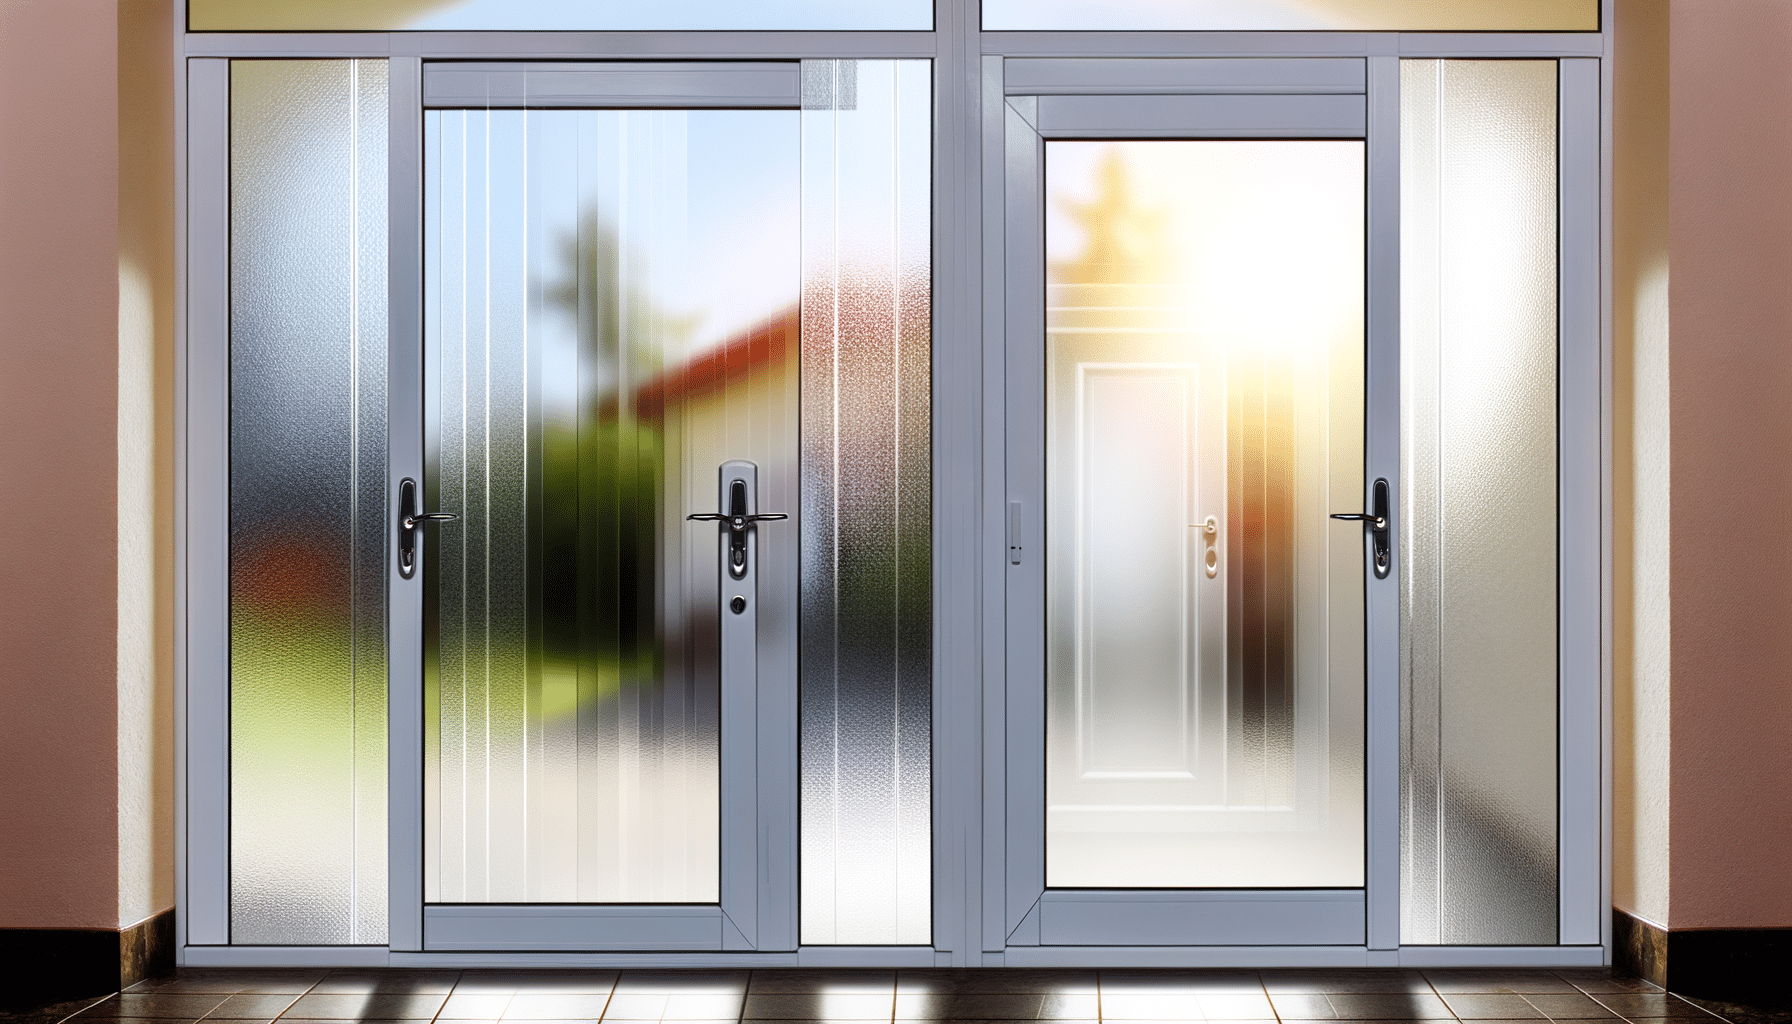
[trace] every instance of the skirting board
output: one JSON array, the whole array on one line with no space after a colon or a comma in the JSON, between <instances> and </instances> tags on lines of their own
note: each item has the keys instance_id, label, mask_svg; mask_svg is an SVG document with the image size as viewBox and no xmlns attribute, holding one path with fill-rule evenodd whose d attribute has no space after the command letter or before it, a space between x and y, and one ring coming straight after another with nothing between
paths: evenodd
<instances>
[{"instance_id":1,"label":"skirting board","mask_svg":"<svg viewBox=\"0 0 1792 1024\"><path fill-rule=\"evenodd\" d=\"M0 1009L27 1006L117 992L144 979L173 972L176 961L174 913L172 908L120 929L0 929L0 961L6 968L0 975Z\"/></svg>"},{"instance_id":2,"label":"skirting board","mask_svg":"<svg viewBox=\"0 0 1792 1024\"><path fill-rule=\"evenodd\" d=\"M1792 960L1792 928L1754 929L1667 929L1614 907L1613 928L1614 968L1645 979L1673 992L1709 998L1746 1001L1751 996L1783 993L1786 964Z\"/></svg>"}]
</instances>

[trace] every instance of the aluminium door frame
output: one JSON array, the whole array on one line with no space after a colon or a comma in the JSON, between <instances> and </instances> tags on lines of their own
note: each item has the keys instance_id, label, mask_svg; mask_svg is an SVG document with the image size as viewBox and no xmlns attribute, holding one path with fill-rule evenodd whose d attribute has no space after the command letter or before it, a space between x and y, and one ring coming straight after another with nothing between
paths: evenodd
<instances>
[{"instance_id":1,"label":"aluminium door frame","mask_svg":"<svg viewBox=\"0 0 1792 1024\"><path fill-rule=\"evenodd\" d=\"M1593 529L1563 540L1563 571L1575 560L1574 633L1565 619L1562 663L1599 683L1562 711L1601 742L1561 761L1565 810L1571 786L1582 827L1561 840L1593 855L1562 897L1581 914L1571 962L1610 962L1611 699L1610 168L1614 0L1602 0L1600 33L980 32L978 0L937 0L932 32L188 33L185 0L166 0L172 14L176 136L175 443L175 831L177 960L194 966L720 966L977 966L1041 962L1039 949L1007 952L1005 925L1005 621L1006 535L1002 201L1000 60L1003 56L1122 57L1304 55L1581 58L1593 66L1598 104L1573 116L1593 120L1591 152L1577 155L1597 166L1598 195L1584 195L1579 237L1598 257L1562 316L1598 343L1562 368L1563 391L1579 403L1564 403L1561 475L1578 474L1572 507ZM226 178L220 177L220 82L229 58L342 58L389 58L394 103L393 132L422 111L399 94L419 81L423 59L681 59L920 58L933 60L934 667L934 778L965 783L935 788L933 947L805 947L783 954L450 954L418 952L421 936L406 908L394 908L389 946L228 946L227 636L219 627L224 611L223 506L228 462L223 373L228 334ZM1332 951L1259 947L1085 951L1074 962L1089 965L1543 965L1566 962L1563 947L1410 947L1399 951L1378 946ZM391 306L391 337L420 336L421 279L414 265L395 258L390 281L407 280L415 298ZM420 690L420 653L409 665L392 664L392 699ZM388 758L421 757L421 733L394 723ZM420 209L397 222L392 241L421 245ZM421 849L421 836L395 826L389 834L393 858ZM393 474L421 471L421 451L394 447ZM392 147L393 171L419 167L420 156ZM395 361L389 369L394 390L405 375L421 369ZM1397 817L1398 806L1383 799L1370 814Z\"/></svg>"},{"instance_id":2,"label":"aluminium door frame","mask_svg":"<svg viewBox=\"0 0 1792 1024\"><path fill-rule=\"evenodd\" d=\"M1045 885L1046 646L1050 625L1046 620L1046 379L1044 245L1046 143L1057 138L1365 140L1366 225L1365 456L1362 508L1371 508L1370 481L1382 476L1398 488L1398 428L1397 319L1398 231L1398 58L1325 57L1293 58L985 58L990 75L1000 75L1004 129L1005 268L1002 298L1006 312L1007 489L1010 529L1007 586L1007 665L1006 942L1009 960L1061 962L1073 948L1093 957L1114 949L1212 946L1338 948L1391 939L1388 893L1397 901L1398 835L1388 844L1388 801L1398 801L1398 570L1382 580L1367 574L1367 538L1364 532L1367 717L1365 814L1384 828L1365 828L1367 889L1125 890L1055 889ZM1052 933L1080 935L1073 946L1052 939Z\"/></svg>"},{"instance_id":3,"label":"aluminium door frame","mask_svg":"<svg viewBox=\"0 0 1792 1024\"><path fill-rule=\"evenodd\" d=\"M1361 56L1367 61L1368 215L1365 483L1382 476L1397 488L1399 477L1399 61L1404 57L1552 59L1558 61L1558 432L1559 766L1558 789L1559 945L1525 947L1399 946L1399 544L1393 575L1368 582L1368 692L1366 705L1367 941L1362 947L1039 946L1036 900L1049 900L1032 845L986 865L986 887L1000 877L1008 893L985 898L985 958L1033 966L1228 966L1276 964L1559 965L1609 963L1609 735L1609 626L1602 587L1609 579L1608 337L1603 323L1607 209L1604 37L1472 36L1381 34L1320 39L1255 36L1252 46L1168 50L1160 39L1104 37L1101 57L1089 57L1090 44L1066 38L1040 45L1040 34L1004 33L1005 52L984 57L986 252L986 356L1011 387L1034 388L1043 310L1035 310L1040 195L1016 197L1043 168L1042 143L1050 138L1300 137L1301 131L1240 132L1198 113L1180 130L1152 126L1136 101L1143 94L1252 93L1248 72L1230 88L1172 84L1140 77L1136 57ZM1027 546L1044 533L1034 455L1040 441L1028 410L986 418L1000 423L1009 447L985 467L1014 481L994 502L995 557L985 554L986 593L1020 585L1027 600L1013 613L1031 622L1040 565ZM986 772L989 805L1006 808L1006 843L1043 841L1043 778L1035 757L1044 726L1040 652L1025 641L1005 652L1004 676L1029 688L1025 698L990 697L985 707L1007 707L1006 735L991 735L991 747L1024 733L998 771ZM1041 95L1066 96L1123 119L1125 130L1090 130L1097 117L1073 126L1060 106L1056 130L1042 121ZM1069 70L1070 60L1048 62L1048 74L1009 61L1034 56L1077 57L1086 70ZM1021 548L1032 569L1009 566L1010 544ZM1065 892L1061 900L1100 901L1096 893ZM1228 901L1215 892L1207 905L1224 913ZM1016 622L1026 636L1040 627Z\"/></svg>"}]
</instances>

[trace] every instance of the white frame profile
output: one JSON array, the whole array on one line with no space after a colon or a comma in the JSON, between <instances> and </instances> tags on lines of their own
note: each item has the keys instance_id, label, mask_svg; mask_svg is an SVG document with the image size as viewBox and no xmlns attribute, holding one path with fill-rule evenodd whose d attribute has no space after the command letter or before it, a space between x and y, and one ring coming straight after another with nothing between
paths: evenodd
<instances>
[{"instance_id":1,"label":"white frame profile","mask_svg":"<svg viewBox=\"0 0 1792 1024\"><path fill-rule=\"evenodd\" d=\"M1610 131L1613 0L1602 0L1601 33L980 32L977 0L936 0L934 32L176 33L177 212L176 497L176 745L177 956L184 965L633 966L1559 966L1610 963L1610 337ZM394 819L389 830L392 908L386 947L228 946L227 422L228 272L227 78L229 58L388 58L391 105L390 422L421 422L421 132L424 60L753 61L813 58L921 58L933 61L934 878L932 947L787 947L785 952L423 952L420 886L401 884L421 871L422 837L415 822ZM1560 945L1543 947L1400 947L1398 941L1398 687L1370 685L1367 942L1361 946L1011 946L1009 816L1014 804L1006 683L1016 651L1007 646L1008 340L1004 61L1009 58L1354 57L1368 63L1370 338L1377 350L1368 382L1368 476L1398 474L1398 283L1384 268L1398 259L1398 60L1402 57L1550 58L1560 62L1560 730ZM389 758L394 792L421 785L421 651L391 646ZM392 431L389 479L422 478L421 431ZM1370 636L1394 637L1395 599L1371 592ZM393 594L391 629L420 629L422 604ZM1397 644L1378 641L1368 652L1372 680L1397 665ZM762 782L795 773L761 765ZM183 27L186 0L168 0Z\"/></svg>"}]
</instances>

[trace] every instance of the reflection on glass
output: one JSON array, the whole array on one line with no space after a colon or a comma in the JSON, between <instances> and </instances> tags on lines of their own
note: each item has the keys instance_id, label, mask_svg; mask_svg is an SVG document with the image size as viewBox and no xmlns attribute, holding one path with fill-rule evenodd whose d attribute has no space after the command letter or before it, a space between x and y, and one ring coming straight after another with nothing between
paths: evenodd
<instances>
[{"instance_id":1,"label":"reflection on glass","mask_svg":"<svg viewBox=\"0 0 1792 1024\"><path fill-rule=\"evenodd\" d=\"M762 30L931 30L933 5L927 0L734 0L660 0L654 3L629 3L622 0L188 0L189 24L191 31L489 31Z\"/></svg>"},{"instance_id":2,"label":"reflection on glass","mask_svg":"<svg viewBox=\"0 0 1792 1024\"><path fill-rule=\"evenodd\" d=\"M803 276L801 750L801 941L806 944L924 944L931 941L931 733L930 160L931 96L928 61L805 61L803 67Z\"/></svg>"},{"instance_id":3,"label":"reflection on glass","mask_svg":"<svg viewBox=\"0 0 1792 1024\"><path fill-rule=\"evenodd\" d=\"M1556 296L1556 63L1552 61L1407 60L1402 62L1402 485L1403 791L1402 942L1410 944L1554 944L1557 935Z\"/></svg>"},{"instance_id":4,"label":"reflection on glass","mask_svg":"<svg viewBox=\"0 0 1792 1024\"><path fill-rule=\"evenodd\" d=\"M1355 887L1363 884L1362 647L1362 529L1325 518L1362 503L1363 249L1363 150L1361 142L1062 142L1047 143L1048 547L1047 884L1059 887Z\"/></svg>"},{"instance_id":5,"label":"reflection on glass","mask_svg":"<svg viewBox=\"0 0 1792 1024\"><path fill-rule=\"evenodd\" d=\"M425 897L430 902L716 903L719 894L717 538L714 525L685 523L686 513L714 509L718 465L731 457L757 462L764 508L795 504L799 113L795 111L479 111L426 113L426 341L430 503L462 517L437 531L427 557L426 804Z\"/></svg>"},{"instance_id":6,"label":"reflection on glass","mask_svg":"<svg viewBox=\"0 0 1792 1024\"><path fill-rule=\"evenodd\" d=\"M982 7L984 30L1160 30L1370 31L1599 31L1599 0L984 0Z\"/></svg>"},{"instance_id":7,"label":"reflection on glass","mask_svg":"<svg viewBox=\"0 0 1792 1024\"><path fill-rule=\"evenodd\" d=\"M383 944L386 940L386 686L385 611L387 80L384 60L233 61L231 69L230 584L230 941L242 944Z\"/></svg>"}]
</instances>

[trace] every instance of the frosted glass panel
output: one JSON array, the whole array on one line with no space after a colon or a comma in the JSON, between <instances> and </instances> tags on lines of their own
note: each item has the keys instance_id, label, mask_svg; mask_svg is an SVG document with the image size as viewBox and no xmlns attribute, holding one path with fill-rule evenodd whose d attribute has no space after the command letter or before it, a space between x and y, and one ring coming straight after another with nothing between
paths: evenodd
<instances>
[{"instance_id":1,"label":"frosted glass panel","mask_svg":"<svg viewBox=\"0 0 1792 1024\"><path fill-rule=\"evenodd\" d=\"M987 30L1205 30L1320 31L1599 31L1599 0L983 0L983 27Z\"/></svg>"},{"instance_id":2,"label":"frosted glass panel","mask_svg":"<svg viewBox=\"0 0 1792 1024\"><path fill-rule=\"evenodd\" d=\"M239 944L383 944L386 940L386 676L385 613L387 72L384 60L233 61L231 68L230 560L231 772L230 936Z\"/></svg>"},{"instance_id":3,"label":"frosted glass panel","mask_svg":"<svg viewBox=\"0 0 1792 1024\"><path fill-rule=\"evenodd\" d=\"M631 3L624 0L188 0L189 24L192 31L445 31L804 30L931 30L932 6L930 0L740 0L659 0L653 3Z\"/></svg>"},{"instance_id":4,"label":"frosted glass panel","mask_svg":"<svg viewBox=\"0 0 1792 1024\"><path fill-rule=\"evenodd\" d=\"M803 67L803 506L801 672L801 941L806 944L920 944L931 942L930 726L931 722L930 231L930 63L925 61L805 61Z\"/></svg>"},{"instance_id":5,"label":"frosted glass panel","mask_svg":"<svg viewBox=\"0 0 1792 1024\"><path fill-rule=\"evenodd\" d=\"M1546 61L1407 60L1402 62L1402 406L1403 868L1403 944L1551 944L1557 937L1556 62Z\"/></svg>"},{"instance_id":6,"label":"frosted glass panel","mask_svg":"<svg viewBox=\"0 0 1792 1024\"><path fill-rule=\"evenodd\" d=\"M717 903L719 895L719 696L716 526L683 518L716 508L717 466L734 457L758 463L762 509L795 506L800 114L796 111L428 111L425 117L427 501L462 518L436 530L426 560L426 618L425 899L431 902ZM762 566L792 557L777 531L759 531ZM794 613L761 603L762 628Z\"/></svg>"},{"instance_id":7,"label":"frosted glass panel","mask_svg":"<svg viewBox=\"0 0 1792 1024\"><path fill-rule=\"evenodd\" d=\"M1355 887L1363 885L1363 547L1360 526L1328 521L1328 512L1360 508L1363 491L1363 150L1361 142L1053 142L1047 142L1047 885L1059 887Z\"/></svg>"}]
</instances>

